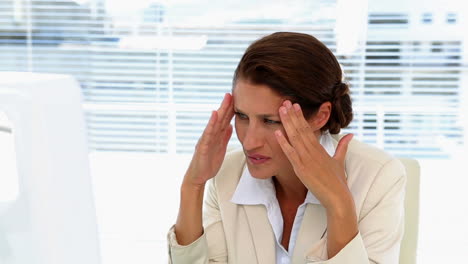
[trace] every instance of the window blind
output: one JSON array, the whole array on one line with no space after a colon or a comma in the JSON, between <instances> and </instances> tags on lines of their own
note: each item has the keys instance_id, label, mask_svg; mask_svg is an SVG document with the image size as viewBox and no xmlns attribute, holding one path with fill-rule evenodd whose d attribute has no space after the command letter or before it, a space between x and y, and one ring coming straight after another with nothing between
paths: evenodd
<instances>
[{"instance_id":1,"label":"window blind","mask_svg":"<svg viewBox=\"0 0 468 264\"><path fill-rule=\"evenodd\" d=\"M300 13L271 16L242 16L242 10L216 9L210 14L214 21L225 14L230 19L223 23L206 23L206 13L196 15L198 11L210 10L210 6L197 7L182 3L175 5L151 3L137 12L111 14L105 1L95 0L84 2L44 0L2 0L0 4L0 70L46 72L70 74L78 79L82 87L90 147L95 151L151 152L164 153L191 153L209 117L210 111L217 108L225 92L230 92L233 72L244 51L253 40L276 31L296 31L314 35L334 51L344 68L346 79L351 85L356 118L345 132L352 132L361 140L381 147L398 156L444 158L450 154L444 148L444 139L460 146L464 141L464 129L461 120L461 103L462 80L466 73L466 63L462 58L463 36L446 38L406 34L412 19L407 13L369 13L366 37L353 53L341 54L337 52L335 1L318 1L313 5L305 4ZM450 24L456 24L456 14L450 13ZM239 145L234 135L230 144Z\"/></svg>"}]
</instances>

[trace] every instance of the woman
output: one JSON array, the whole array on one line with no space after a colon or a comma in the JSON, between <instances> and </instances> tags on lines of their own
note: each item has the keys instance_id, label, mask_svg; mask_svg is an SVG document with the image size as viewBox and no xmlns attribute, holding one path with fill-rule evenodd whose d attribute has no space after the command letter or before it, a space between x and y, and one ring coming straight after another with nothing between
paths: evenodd
<instances>
[{"instance_id":1,"label":"woman","mask_svg":"<svg viewBox=\"0 0 468 264\"><path fill-rule=\"evenodd\" d=\"M168 235L170 262L176 263L398 263L400 243L403 235L404 190L406 181L404 169L399 161L382 151L352 139L352 135L339 136L340 129L345 127L352 121L352 109L348 85L342 82L342 71L338 62L330 50L314 37L305 34L281 32L272 34L254 42L245 52L234 74L232 95L226 94L219 109L212 112L209 122L196 147L194 155L181 186L181 200L177 222ZM236 132L243 149L226 153L227 144L232 134L230 122L234 116Z\"/></svg>"}]
</instances>

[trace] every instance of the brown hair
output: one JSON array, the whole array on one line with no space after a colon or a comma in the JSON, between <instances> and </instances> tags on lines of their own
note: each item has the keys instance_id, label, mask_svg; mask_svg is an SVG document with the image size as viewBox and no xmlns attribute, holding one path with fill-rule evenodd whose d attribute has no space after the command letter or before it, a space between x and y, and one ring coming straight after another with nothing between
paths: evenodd
<instances>
[{"instance_id":1,"label":"brown hair","mask_svg":"<svg viewBox=\"0 0 468 264\"><path fill-rule=\"evenodd\" d=\"M259 39L250 45L241 59L235 71L233 81L233 88L239 79L256 84L265 84L282 96L288 97L292 102L300 104L306 119L310 118L318 109L322 103L329 101L332 105L331 115L327 123L321 130L328 130L333 134L339 133L341 128L347 127L353 118L351 99L349 93L349 86L342 82L342 70L334 54L321 42L311 35L288 32L277 32Z\"/></svg>"}]
</instances>

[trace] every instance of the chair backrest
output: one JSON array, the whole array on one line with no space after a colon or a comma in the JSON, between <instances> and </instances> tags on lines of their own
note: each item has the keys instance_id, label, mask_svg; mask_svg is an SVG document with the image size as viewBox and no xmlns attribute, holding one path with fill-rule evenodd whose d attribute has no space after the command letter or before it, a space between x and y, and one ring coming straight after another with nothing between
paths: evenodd
<instances>
[{"instance_id":1,"label":"chair backrest","mask_svg":"<svg viewBox=\"0 0 468 264\"><path fill-rule=\"evenodd\" d=\"M406 168L407 174L407 181L405 201L405 231L400 249L400 264L415 264L417 256L418 229L419 221L419 204L420 182L420 169L419 164L416 160L407 158L400 158L400 160Z\"/></svg>"}]
</instances>

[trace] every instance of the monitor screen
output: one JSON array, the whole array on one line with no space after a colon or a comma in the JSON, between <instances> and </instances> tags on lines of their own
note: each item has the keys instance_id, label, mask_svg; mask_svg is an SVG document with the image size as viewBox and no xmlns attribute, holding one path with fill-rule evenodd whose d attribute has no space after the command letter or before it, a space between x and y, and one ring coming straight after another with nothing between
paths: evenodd
<instances>
[{"instance_id":1,"label":"monitor screen","mask_svg":"<svg viewBox=\"0 0 468 264\"><path fill-rule=\"evenodd\" d=\"M0 264L100 264L98 232L91 177L89 171L88 150L80 86L72 77L64 75L11 72L0 72L0 176L0 242Z\"/></svg>"}]
</instances>

